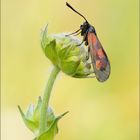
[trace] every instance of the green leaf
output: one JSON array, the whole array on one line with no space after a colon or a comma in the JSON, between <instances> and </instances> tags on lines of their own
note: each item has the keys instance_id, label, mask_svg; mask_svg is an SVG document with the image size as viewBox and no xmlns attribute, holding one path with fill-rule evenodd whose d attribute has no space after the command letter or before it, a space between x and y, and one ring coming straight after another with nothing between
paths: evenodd
<instances>
[{"instance_id":1,"label":"green leaf","mask_svg":"<svg viewBox=\"0 0 140 140\"><path fill-rule=\"evenodd\" d=\"M49 41L49 45L48 43L44 48L44 52L47 57L51 60L53 64L57 64L58 58L57 57L57 53L55 48L56 46L56 41L54 38L50 43Z\"/></svg>"},{"instance_id":2,"label":"green leaf","mask_svg":"<svg viewBox=\"0 0 140 140\"><path fill-rule=\"evenodd\" d=\"M76 66L78 66L80 62L78 61L74 62L76 61L62 61L61 64L61 70L67 74L72 76L75 72L76 69L74 69L78 67Z\"/></svg>"},{"instance_id":3,"label":"green leaf","mask_svg":"<svg viewBox=\"0 0 140 140\"><path fill-rule=\"evenodd\" d=\"M42 102L42 100L40 96L38 99L38 102L33 114L33 120L39 122L40 116L40 110Z\"/></svg>"},{"instance_id":4,"label":"green leaf","mask_svg":"<svg viewBox=\"0 0 140 140\"><path fill-rule=\"evenodd\" d=\"M50 108L52 107L48 107L47 114L47 128L49 128L52 123L55 119L55 116L52 109Z\"/></svg>"},{"instance_id":5,"label":"green leaf","mask_svg":"<svg viewBox=\"0 0 140 140\"><path fill-rule=\"evenodd\" d=\"M58 119L55 119L55 120L48 130L41 135L39 137L37 140L53 140L55 135L56 135L58 131L57 124Z\"/></svg>"},{"instance_id":6,"label":"green leaf","mask_svg":"<svg viewBox=\"0 0 140 140\"><path fill-rule=\"evenodd\" d=\"M87 62L87 64L82 62L81 62L77 68L77 69L74 75L73 76L73 77L80 78L85 77L91 74L92 73L90 65L89 66Z\"/></svg>"},{"instance_id":7,"label":"green leaf","mask_svg":"<svg viewBox=\"0 0 140 140\"><path fill-rule=\"evenodd\" d=\"M37 124L27 118L26 117L21 108L20 107L19 105L18 108L22 117L23 120L26 126L36 135L38 130L38 125L35 125Z\"/></svg>"},{"instance_id":8,"label":"green leaf","mask_svg":"<svg viewBox=\"0 0 140 140\"><path fill-rule=\"evenodd\" d=\"M53 140L55 136L58 132L58 129L57 124L58 120L62 118L62 117L68 113L69 112L66 112L61 115L55 118L53 122L49 128L43 133L38 137L37 137L33 140Z\"/></svg>"},{"instance_id":9,"label":"green leaf","mask_svg":"<svg viewBox=\"0 0 140 140\"><path fill-rule=\"evenodd\" d=\"M31 119L32 119L32 118L34 111L34 105L31 104L28 108L28 110L25 116L27 117L25 118Z\"/></svg>"}]
</instances>

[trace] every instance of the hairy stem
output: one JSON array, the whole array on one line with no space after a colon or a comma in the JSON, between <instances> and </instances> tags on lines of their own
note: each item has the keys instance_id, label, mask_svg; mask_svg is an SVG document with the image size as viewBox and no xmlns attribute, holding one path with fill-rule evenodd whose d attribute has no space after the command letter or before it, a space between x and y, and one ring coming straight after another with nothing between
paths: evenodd
<instances>
[{"instance_id":1,"label":"hairy stem","mask_svg":"<svg viewBox=\"0 0 140 140\"><path fill-rule=\"evenodd\" d=\"M49 101L52 88L55 80L60 70L57 66L54 66L54 67L51 73L46 86L45 89L44 93L43 98L41 109L40 119L39 130L40 134L44 132L46 127L47 122L46 124L47 118L47 112L46 114L48 107Z\"/></svg>"}]
</instances>

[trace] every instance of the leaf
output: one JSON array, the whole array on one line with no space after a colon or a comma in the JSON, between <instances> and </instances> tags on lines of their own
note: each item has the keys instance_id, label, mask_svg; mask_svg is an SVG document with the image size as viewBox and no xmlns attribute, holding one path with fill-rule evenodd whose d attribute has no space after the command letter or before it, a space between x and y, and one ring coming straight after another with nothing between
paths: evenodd
<instances>
[{"instance_id":1,"label":"leaf","mask_svg":"<svg viewBox=\"0 0 140 140\"><path fill-rule=\"evenodd\" d=\"M79 65L80 61L62 61L61 64L61 70L67 74L73 76L71 75L75 74L76 69Z\"/></svg>"},{"instance_id":2,"label":"leaf","mask_svg":"<svg viewBox=\"0 0 140 140\"><path fill-rule=\"evenodd\" d=\"M40 96L39 96L37 105L34 111L33 116L33 120L38 122L40 118L40 110L42 102L42 100Z\"/></svg>"},{"instance_id":3,"label":"leaf","mask_svg":"<svg viewBox=\"0 0 140 140\"><path fill-rule=\"evenodd\" d=\"M46 45L47 41L46 43L47 35L47 30L48 26L47 24L45 28L41 33L41 46L46 46Z\"/></svg>"},{"instance_id":4,"label":"leaf","mask_svg":"<svg viewBox=\"0 0 140 140\"><path fill-rule=\"evenodd\" d=\"M26 118L31 119L32 119L32 118L34 111L34 105L31 104L28 109L28 110L26 114Z\"/></svg>"},{"instance_id":5,"label":"leaf","mask_svg":"<svg viewBox=\"0 0 140 140\"><path fill-rule=\"evenodd\" d=\"M22 117L23 120L26 126L36 135L38 131L38 125L32 121L27 118L26 117L22 110L21 109L19 105L18 108Z\"/></svg>"},{"instance_id":6,"label":"leaf","mask_svg":"<svg viewBox=\"0 0 140 140\"><path fill-rule=\"evenodd\" d=\"M62 118L62 117L68 113L68 111L59 116L55 118L55 119L50 127L43 133L37 138L33 139L36 140L53 140L55 136L58 132L58 129L57 124L58 120Z\"/></svg>"},{"instance_id":7,"label":"leaf","mask_svg":"<svg viewBox=\"0 0 140 140\"><path fill-rule=\"evenodd\" d=\"M53 64L56 64L58 60L56 49L55 50L56 44L56 40L54 39L50 41L49 44L47 44L44 48L43 46L43 50L46 56L51 60Z\"/></svg>"},{"instance_id":8,"label":"leaf","mask_svg":"<svg viewBox=\"0 0 140 140\"><path fill-rule=\"evenodd\" d=\"M50 108L52 107L48 107L47 112L47 128L49 128L51 124L52 124L56 117L55 116L52 109Z\"/></svg>"}]
</instances>

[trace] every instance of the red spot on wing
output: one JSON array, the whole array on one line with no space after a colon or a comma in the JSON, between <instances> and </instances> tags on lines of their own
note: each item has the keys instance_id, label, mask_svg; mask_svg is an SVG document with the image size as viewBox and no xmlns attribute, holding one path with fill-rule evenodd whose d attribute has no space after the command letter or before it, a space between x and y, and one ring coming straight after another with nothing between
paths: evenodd
<instances>
[{"instance_id":1,"label":"red spot on wing","mask_svg":"<svg viewBox=\"0 0 140 140\"><path fill-rule=\"evenodd\" d=\"M90 46L91 52L91 56L95 63L95 66L97 70L105 69L105 68L107 65L106 55L97 37L94 33L88 33L88 41Z\"/></svg>"},{"instance_id":2,"label":"red spot on wing","mask_svg":"<svg viewBox=\"0 0 140 140\"><path fill-rule=\"evenodd\" d=\"M106 59L100 59L96 60L96 64L95 62L96 67L98 70L102 70L106 68L107 64L105 60Z\"/></svg>"},{"instance_id":3,"label":"red spot on wing","mask_svg":"<svg viewBox=\"0 0 140 140\"><path fill-rule=\"evenodd\" d=\"M93 33L88 33L88 41L89 43L93 43L93 45L95 45L97 41L97 38L95 34Z\"/></svg>"},{"instance_id":4,"label":"red spot on wing","mask_svg":"<svg viewBox=\"0 0 140 140\"><path fill-rule=\"evenodd\" d=\"M104 58L105 56L104 52L103 52L102 48L101 48L97 50L97 54L99 58Z\"/></svg>"},{"instance_id":5,"label":"red spot on wing","mask_svg":"<svg viewBox=\"0 0 140 140\"><path fill-rule=\"evenodd\" d=\"M100 60L96 60L96 67L99 71L101 67L101 65L102 65Z\"/></svg>"}]
</instances>

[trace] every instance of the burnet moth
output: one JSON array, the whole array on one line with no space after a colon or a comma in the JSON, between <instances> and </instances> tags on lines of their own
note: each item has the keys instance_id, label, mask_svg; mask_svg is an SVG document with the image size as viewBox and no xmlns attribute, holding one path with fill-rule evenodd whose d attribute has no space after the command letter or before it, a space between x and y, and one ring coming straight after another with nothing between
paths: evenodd
<instances>
[{"instance_id":1,"label":"burnet moth","mask_svg":"<svg viewBox=\"0 0 140 140\"><path fill-rule=\"evenodd\" d=\"M73 8L70 4L66 2L66 5L76 13L82 17L83 17L85 21L80 27L81 28L76 31L68 35L77 35L81 34L82 37L83 35L83 40L80 45L84 42L85 42L86 47L88 44L88 54L89 56L90 54L91 59L92 63L91 61L94 70L95 76L96 77L98 81L102 82L106 81L109 77L110 73L110 63L105 51L104 50L97 36L97 34L94 27L88 23L87 19L81 14ZM87 60L90 57L88 56Z\"/></svg>"}]
</instances>

